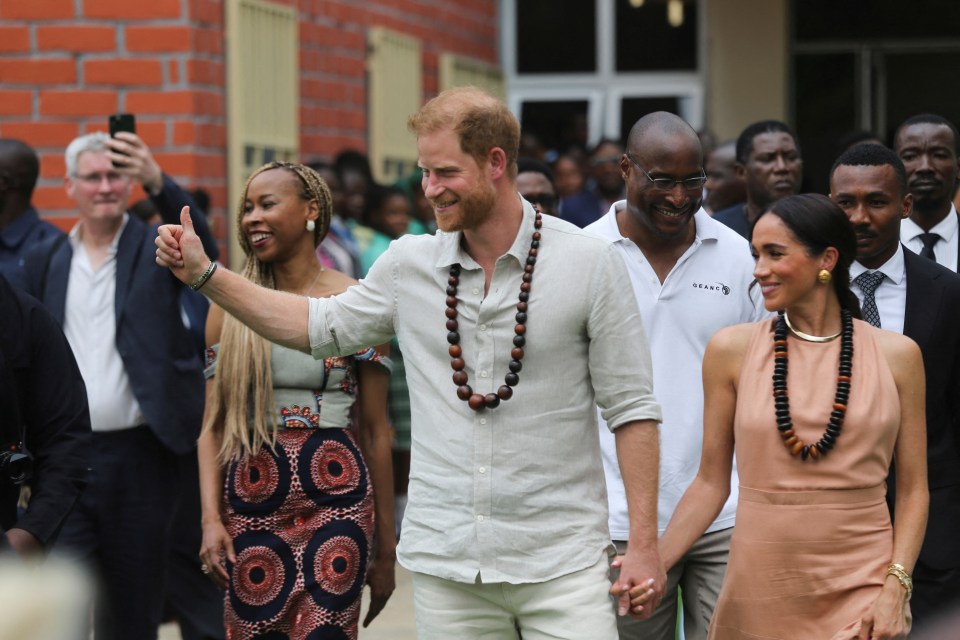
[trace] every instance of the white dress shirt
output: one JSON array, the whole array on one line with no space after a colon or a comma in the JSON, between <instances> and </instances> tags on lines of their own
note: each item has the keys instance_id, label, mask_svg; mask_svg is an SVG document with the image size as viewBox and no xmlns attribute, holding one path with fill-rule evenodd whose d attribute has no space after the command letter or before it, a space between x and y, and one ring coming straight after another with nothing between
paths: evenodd
<instances>
[{"instance_id":1,"label":"white dress shirt","mask_svg":"<svg viewBox=\"0 0 960 640\"><path fill-rule=\"evenodd\" d=\"M707 342L717 330L729 325L757 321L767 316L758 287L752 286L754 265L747 241L736 232L712 218L702 209L695 214L696 235L693 243L680 258L662 283L639 247L621 234L615 213L626 206L625 200L614 204L606 215L585 229L612 243L625 262L650 344L654 366L654 387L663 410L658 516L660 534L664 531L680 499L695 477L699 468L703 439L703 412L702 361ZM629 533L627 504L613 436L601 426L600 437L608 490L610 534L613 540L626 540ZM734 465L729 498L708 533L734 526L738 492L738 476Z\"/></svg>"},{"instance_id":2,"label":"white dress shirt","mask_svg":"<svg viewBox=\"0 0 960 640\"><path fill-rule=\"evenodd\" d=\"M907 287L903 247L898 246L894 255L876 271L882 272L885 277L877 287L874 293L874 297L879 315L881 328L903 334L906 303ZM850 267L851 289L863 305L863 293L854 278L869 270L855 260Z\"/></svg>"},{"instance_id":3,"label":"white dress shirt","mask_svg":"<svg viewBox=\"0 0 960 640\"><path fill-rule=\"evenodd\" d=\"M83 223L78 224L70 231L69 238L73 251L66 294L63 329L73 351L87 390L92 431L115 431L143 424L143 417L121 357L116 347L116 308L115 303L117 268L116 256L119 239L127 223L129 214L125 214L122 223L109 248L107 260L94 270L80 237Z\"/></svg>"},{"instance_id":4,"label":"white dress shirt","mask_svg":"<svg viewBox=\"0 0 960 640\"><path fill-rule=\"evenodd\" d=\"M660 420L660 410L652 392L650 353L622 260L610 245L555 217L543 216L542 238L533 275L520 380L511 399L496 408L475 412L457 397L448 349L445 310L450 265L462 265L458 291L459 332L470 385L477 394L495 393L503 383L511 357L521 276L534 229L534 209L524 201L522 222L513 246L497 260L485 298L483 269L461 248L461 233L407 236L393 242L360 283L337 297L310 300L309 333L314 357L354 352L363 346L385 342L395 333L403 350L411 402L412 438L409 496L397 557L410 570L461 582L541 582L595 565L609 544L605 491L594 406L599 403L612 430L636 420Z\"/></svg>"},{"instance_id":5,"label":"white dress shirt","mask_svg":"<svg viewBox=\"0 0 960 640\"><path fill-rule=\"evenodd\" d=\"M954 272L958 272L958 250L960 250L960 224L955 206L951 205L950 213L936 225L930 229L930 233L937 233L941 239L934 245L933 250L936 261L940 264ZM912 220L908 218L901 221L901 242L912 251L919 254L923 248L923 243L919 236L924 233L923 229Z\"/></svg>"}]
</instances>

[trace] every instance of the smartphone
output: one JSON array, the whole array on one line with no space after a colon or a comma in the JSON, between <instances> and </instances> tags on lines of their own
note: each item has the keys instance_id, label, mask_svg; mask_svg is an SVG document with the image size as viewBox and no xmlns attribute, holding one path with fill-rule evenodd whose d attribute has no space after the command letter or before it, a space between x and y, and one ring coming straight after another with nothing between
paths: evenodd
<instances>
[{"instance_id":1,"label":"smartphone","mask_svg":"<svg viewBox=\"0 0 960 640\"><path fill-rule=\"evenodd\" d=\"M110 115L108 121L110 137L114 137L116 133L122 131L135 133L135 118L133 114L119 113ZM122 166L114 162L114 167Z\"/></svg>"}]
</instances>

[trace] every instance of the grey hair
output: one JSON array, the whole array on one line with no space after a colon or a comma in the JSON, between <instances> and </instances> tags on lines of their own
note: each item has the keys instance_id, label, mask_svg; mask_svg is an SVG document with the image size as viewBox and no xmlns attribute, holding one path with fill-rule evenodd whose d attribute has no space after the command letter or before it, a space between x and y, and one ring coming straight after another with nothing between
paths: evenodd
<instances>
[{"instance_id":1,"label":"grey hair","mask_svg":"<svg viewBox=\"0 0 960 640\"><path fill-rule=\"evenodd\" d=\"M109 139L109 135L101 131L77 137L69 144L65 152L65 159L67 171L67 175L74 177L77 175L77 168L79 156L84 152L103 152L108 149L107 142Z\"/></svg>"}]
</instances>

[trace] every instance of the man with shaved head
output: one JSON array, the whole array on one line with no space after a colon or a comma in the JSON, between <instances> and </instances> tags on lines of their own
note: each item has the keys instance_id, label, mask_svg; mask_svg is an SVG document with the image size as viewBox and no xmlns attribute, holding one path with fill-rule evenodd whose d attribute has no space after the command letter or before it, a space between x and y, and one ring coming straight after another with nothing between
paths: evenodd
<instances>
[{"instance_id":1,"label":"man with shaved head","mask_svg":"<svg viewBox=\"0 0 960 640\"><path fill-rule=\"evenodd\" d=\"M693 480L698 469L703 441L701 365L704 351L711 335L723 326L757 320L765 315L759 293L751 287L753 265L746 240L734 231L711 218L701 207L705 179L701 146L695 130L678 116L663 111L643 116L632 128L619 168L626 183L626 199L613 204L605 216L586 228L614 245L627 267L642 321L649 338L653 362L654 387L663 412L659 482L658 525L661 535L683 493ZM674 639L677 619L678 585L682 590L686 639L704 639L724 575L736 506L737 479L734 471L730 498L709 530L683 557L664 547L660 554L669 575L662 605L648 622L619 617L620 638ZM610 533L620 555L626 553L629 530L627 503L614 443L601 421L600 438L608 491Z\"/></svg>"},{"instance_id":2,"label":"man with shaved head","mask_svg":"<svg viewBox=\"0 0 960 640\"><path fill-rule=\"evenodd\" d=\"M46 238L63 233L54 226L41 220L31 203L32 194L39 174L39 161L33 149L19 140L0 137L0 273L19 282L19 270L24 254L28 249Z\"/></svg>"}]
</instances>

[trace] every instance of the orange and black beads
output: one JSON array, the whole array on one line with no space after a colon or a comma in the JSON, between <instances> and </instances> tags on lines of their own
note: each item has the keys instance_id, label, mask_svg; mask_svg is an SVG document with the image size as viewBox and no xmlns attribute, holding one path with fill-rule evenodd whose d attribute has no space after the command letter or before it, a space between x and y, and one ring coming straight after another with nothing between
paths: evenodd
<instances>
[{"instance_id":1,"label":"orange and black beads","mask_svg":"<svg viewBox=\"0 0 960 640\"><path fill-rule=\"evenodd\" d=\"M458 302L457 294L461 269L460 263L450 266L448 281L445 314L446 320L448 351L451 358L451 366L454 370L453 381L457 387L457 395L459 399L467 402L470 408L476 411L496 408L503 401L509 400L513 394L513 388L518 384L526 340L526 324L528 315L528 304L534 270L540 245L542 220L541 214L538 210L535 215L534 228L529 251L524 266L518 299L511 360L508 366L509 371L505 376L505 383L499 387L496 393L482 394L474 393L468 382L468 375L465 370L466 366L460 341L457 306Z\"/></svg>"},{"instance_id":2,"label":"orange and black beads","mask_svg":"<svg viewBox=\"0 0 960 640\"><path fill-rule=\"evenodd\" d=\"M852 317L849 311L843 310L841 315L842 319L841 344L835 397L829 420L823 436L815 444L809 445L804 443L795 432L790 412L787 384L788 363L787 326L782 313L777 319L774 332L774 352L773 393L777 428L784 443L792 456L800 455L802 460L810 458L817 460L834 447L842 429L849 398L852 369L853 345L853 326Z\"/></svg>"}]
</instances>

